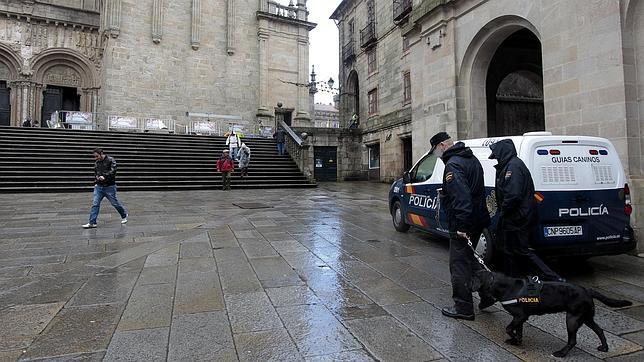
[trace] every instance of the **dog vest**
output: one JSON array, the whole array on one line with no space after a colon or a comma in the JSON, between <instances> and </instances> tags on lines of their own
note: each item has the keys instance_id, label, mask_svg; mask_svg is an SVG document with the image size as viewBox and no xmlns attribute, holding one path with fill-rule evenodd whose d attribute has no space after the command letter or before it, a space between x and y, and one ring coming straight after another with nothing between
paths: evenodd
<instances>
[{"instance_id":1,"label":"dog vest","mask_svg":"<svg viewBox=\"0 0 644 362\"><path fill-rule=\"evenodd\" d=\"M499 302L503 305L524 304L530 304L534 305L540 303L541 298L540 295L541 295L542 283L537 276L535 276L523 281L523 286L514 298Z\"/></svg>"}]
</instances>

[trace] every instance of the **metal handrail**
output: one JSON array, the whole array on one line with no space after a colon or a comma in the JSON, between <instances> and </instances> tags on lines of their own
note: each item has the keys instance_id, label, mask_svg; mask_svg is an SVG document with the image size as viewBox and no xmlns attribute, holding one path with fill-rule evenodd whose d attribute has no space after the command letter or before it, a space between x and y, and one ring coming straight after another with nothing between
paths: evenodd
<instances>
[{"instance_id":1,"label":"metal handrail","mask_svg":"<svg viewBox=\"0 0 644 362\"><path fill-rule=\"evenodd\" d=\"M280 119L279 124L287 133L296 143L301 148L304 142L286 123L282 120L281 121Z\"/></svg>"},{"instance_id":2,"label":"metal handrail","mask_svg":"<svg viewBox=\"0 0 644 362\"><path fill-rule=\"evenodd\" d=\"M361 46L364 47L376 41L376 33L375 20L371 19L372 20L369 20L367 24L360 32L360 34Z\"/></svg>"}]
</instances>

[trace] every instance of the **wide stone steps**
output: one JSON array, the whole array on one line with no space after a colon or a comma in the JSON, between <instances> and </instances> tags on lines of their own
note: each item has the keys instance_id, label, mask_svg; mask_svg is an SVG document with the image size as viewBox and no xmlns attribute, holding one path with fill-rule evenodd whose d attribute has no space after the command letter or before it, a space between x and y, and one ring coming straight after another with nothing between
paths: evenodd
<instances>
[{"instance_id":1,"label":"wide stone steps","mask_svg":"<svg viewBox=\"0 0 644 362\"><path fill-rule=\"evenodd\" d=\"M31 192L77 192L90 191L93 186L93 165L92 150L96 147L102 147L108 154L116 159L118 167L117 184L120 191L211 189L221 188L221 175L216 172L216 162L225 146L225 137L116 132L106 132L0 127L0 192L8 193ZM242 179L237 168L232 176L232 188L283 188L316 187L300 172L294 161L288 156L278 156L274 140L257 138L243 138L244 142L251 148L251 163L248 176Z\"/></svg>"}]
</instances>

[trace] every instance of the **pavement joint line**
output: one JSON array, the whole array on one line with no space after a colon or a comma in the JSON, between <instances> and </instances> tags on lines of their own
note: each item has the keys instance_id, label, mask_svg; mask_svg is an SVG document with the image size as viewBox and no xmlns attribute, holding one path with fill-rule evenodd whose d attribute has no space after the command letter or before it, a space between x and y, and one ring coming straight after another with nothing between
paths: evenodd
<instances>
[{"instance_id":1,"label":"pavement joint line","mask_svg":"<svg viewBox=\"0 0 644 362\"><path fill-rule=\"evenodd\" d=\"M117 252L113 254L100 259L95 260L87 264L87 266L103 267L108 269L112 269L137 259L144 256L147 256L157 251L166 247L200 235L204 231L197 229L190 229L179 231L164 238L166 239L166 240L145 242L131 248ZM167 239L176 239L174 240L167 240ZM134 254L129 256L128 254Z\"/></svg>"}]
</instances>

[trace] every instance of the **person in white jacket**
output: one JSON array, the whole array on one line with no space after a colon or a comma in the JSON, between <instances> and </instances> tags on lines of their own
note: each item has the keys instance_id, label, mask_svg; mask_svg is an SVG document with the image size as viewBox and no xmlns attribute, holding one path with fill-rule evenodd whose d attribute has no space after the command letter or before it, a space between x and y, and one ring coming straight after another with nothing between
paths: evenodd
<instances>
[{"instance_id":1,"label":"person in white jacket","mask_svg":"<svg viewBox=\"0 0 644 362\"><path fill-rule=\"evenodd\" d=\"M230 157L234 160L238 160L238 151L241 146L241 141L239 135L238 135L234 132L230 132L226 140L226 144L229 148L230 153Z\"/></svg>"}]
</instances>

